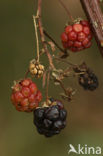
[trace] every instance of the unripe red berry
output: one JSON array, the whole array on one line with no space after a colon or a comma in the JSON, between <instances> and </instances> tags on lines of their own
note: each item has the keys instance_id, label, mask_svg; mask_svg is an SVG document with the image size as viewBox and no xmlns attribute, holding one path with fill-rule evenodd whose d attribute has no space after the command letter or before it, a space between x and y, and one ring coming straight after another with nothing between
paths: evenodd
<instances>
[{"instance_id":1,"label":"unripe red berry","mask_svg":"<svg viewBox=\"0 0 103 156\"><path fill-rule=\"evenodd\" d=\"M89 48L91 44L92 36L92 35L88 21L84 20L81 20L81 21L72 25L69 25L65 27L65 31L62 33L61 37L62 43L64 48L67 49L71 50L73 52L77 52L82 50L86 48Z\"/></svg>"},{"instance_id":2,"label":"unripe red berry","mask_svg":"<svg viewBox=\"0 0 103 156\"><path fill-rule=\"evenodd\" d=\"M31 79L26 79L19 81L15 82L13 88L12 86L12 91L11 100L13 104L16 108L19 111L26 112L30 112L34 110L35 108L39 106L39 102L40 102L42 98L42 94L41 93L38 89L35 83L33 83Z\"/></svg>"}]
</instances>

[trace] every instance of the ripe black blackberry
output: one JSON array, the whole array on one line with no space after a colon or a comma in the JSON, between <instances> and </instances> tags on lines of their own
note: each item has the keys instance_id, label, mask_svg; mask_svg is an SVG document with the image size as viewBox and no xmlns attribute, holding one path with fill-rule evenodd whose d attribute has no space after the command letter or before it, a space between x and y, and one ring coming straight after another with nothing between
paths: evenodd
<instances>
[{"instance_id":1,"label":"ripe black blackberry","mask_svg":"<svg viewBox=\"0 0 103 156\"><path fill-rule=\"evenodd\" d=\"M56 100L52 102L51 100L51 106L47 107L45 107L39 108L34 111L34 124L36 125L37 129L37 131L41 134L47 136L45 137L50 137L54 135L59 134L61 130L65 128L66 124L67 111L64 109L63 105L60 101Z\"/></svg>"},{"instance_id":2,"label":"ripe black blackberry","mask_svg":"<svg viewBox=\"0 0 103 156\"><path fill-rule=\"evenodd\" d=\"M94 91L97 87L98 89L99 84L97 76L91 71L88 69L87 71L82 74L80 74L79 79L79 84L86 90Z\"/></svg>"}]
</instances>

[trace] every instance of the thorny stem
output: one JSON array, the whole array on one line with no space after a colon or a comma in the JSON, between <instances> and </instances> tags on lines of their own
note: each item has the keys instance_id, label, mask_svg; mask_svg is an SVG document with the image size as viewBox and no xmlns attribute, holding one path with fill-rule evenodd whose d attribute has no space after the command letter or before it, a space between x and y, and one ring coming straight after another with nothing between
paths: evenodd
<instances>
[{"instance_id":1,"label":"thorny stem","mask_svg":"<svg viewBox=\"0 0 103 156\"><path fill-rule=\"evenodd\" d=\"M102 55L103 57L103 15L99 5L100 1L98 0L80 0L83 8L85 12L87 17L90 22L93 32L94 35L97 42L99 48Z\"/></svg>"},{"instance_id":2,"label":"thorny stem","mask_svg":"<svg viewBox=\"0 0 103 156\"><path fill-rule=\"evenodd\" d=\"M46 37L48 37L55 45L61 52L66 53L67 53L66 49L62 49L54 39L48 34L46 30L43 30L44 33Z\"/></svg>"},{"instance_id":3,"label":"thorny stem","mask_svg":"<svg viewBox=\"0 0 103 156\"><path fill-rule=\"evenodd\" d=\"M38 0L38 25L40 33L41 39L42 44L44 49L49 61L50 67L53 69L55 69L53 62L52 57L49 52L47 46L47 45L45 41L45 37L43 32L43 28L41 18L41 12L42 0Z\"/></svg>"},{"instance_id":4,"label":"thorny stem","mask_svg":"<svg viewBox=\"0 0 103 156\"><path fill-rule=\"evenodd\" d=\"M64 8L71 20L72 21L74 21L74 19L71 14L69 10L63 2L62 0L59 0L59 2Z\"/></svg>"},{"instance_id":5,"label":"thorny stem","mask_svg":"<svg viewBox=\"0 0 103 156\"><path fill-rule=\"evenodd\" d=\"M39 54L40 50L39 52L39 43L38 34L37 27L36 18L39 18L37 16L33 16L34 25L35 29L36 40L37 44L37 62L39 62L39 56L40 58Z\"/></svg>"}]
</instances>

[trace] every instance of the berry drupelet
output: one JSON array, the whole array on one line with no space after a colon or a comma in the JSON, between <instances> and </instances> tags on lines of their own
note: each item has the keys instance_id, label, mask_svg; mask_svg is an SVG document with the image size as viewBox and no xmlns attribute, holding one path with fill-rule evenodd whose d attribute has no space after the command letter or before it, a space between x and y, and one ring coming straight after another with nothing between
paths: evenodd
<instances>
[{"instance_id":1,"label":"berry drupelet","mask_svg":"<svg viewBox=\"0 0 103 156\"><path fill-rule=\"evenodd\" d=\"M31 79L27 78L29 79L26 79L19 81L16 82L15 80L14 85L12 88L12 91L11 100L14 106L15 106L18 111L25 112L32 112L37 106L38 108L39 102L40 102L42 98L42 94L41 93L38 89L35 83L33 83Z\"/></svg>"},{"instance_id":2,"label":"berry drupelet","mask_svg":"<svg viewBox=\"0 0 103 156\"><path fill-rule=\"evenodd\" d=\"M80 21L72 25L69 25L65 27L65 31L61 34L61 38L62 42L64 48L67 49L71 50L73 52L77 52L84 49L89 48L91 46L91 42L92 36L90 28L88 21L84 20L80 20Z\"/></svg>"},{"instance_id":3,"label":"berry drupelet","mask_svg":"<svg viewBox=\"0 0 103 156\"><path fill-rule=\"evenodd\" d=\"M45 137L50 137L54 135L59 134L61 130L65 128L66 124L67 111L64 108L63 103L62 105L61 101L57 100L52 100L51 103L51 105L47 107L43 107L35 109L34 112L34 124L36 125L37 129L37 131L41 134L47 136Z\"/></svg>"}]
</instances>

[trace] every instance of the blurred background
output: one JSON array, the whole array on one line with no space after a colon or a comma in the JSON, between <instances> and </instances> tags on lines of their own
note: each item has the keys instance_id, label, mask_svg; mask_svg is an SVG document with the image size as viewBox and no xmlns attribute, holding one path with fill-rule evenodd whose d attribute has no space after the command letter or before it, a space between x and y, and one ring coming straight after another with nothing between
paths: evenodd
<instances>
[{"instance_id":1,"label":"blurred background","mask_svg":"<svg viewBox=\"0 0 103 156\"><path fill-rule=\"evenodd\" d=\"M36 8L37 0L30 0L32 1L24 0L20 1L14 0L0 0L0 62L0 103L0 156L28 156L37 155L54 156L52 155L67 156L68 154L69 144L73 144L75 147L79 144L83 145L86 144L89 146L103 146L103 75L102 70L103 64L103 60L97 47L95 39L91 48L80 52L75 54L70 53L70 57L67 59L74 63L82 63L84 60L88 65L95 72L99 79L99 87L96 91L92 92L85 91L79 86L76 78L70 78L64 83L68 86L72 86L73 88L77 88L77 92L73 99L73 101L69 103L64 102L68 112L67 127L62 131L60 135L55 136L51 138L46 138L38 134L33 124L33 117L32 113L30 114L17 112L13 106L10 101L11 89L14 80L22 78L28 67L29 61L36 56L36 51L35 34L33 24L32 15L36 13ZM58 43L61 44L60 40L60 36L61 32L63 32L65 24L69 19L65 11L58 2L58 0L43 0L43 24L45 28ZM81 18L86 18L82 8L79 0L64 0L64 2L68 8L71 12L74 18L83 17ZM51 82L49 89L49 95L60 98L58 93L63 92L59 87L55 88ZM41 91L45 93L44 89L42 89L41 80L34 79L38 86ZM47 58L44 56L40 62L47 63ZM63 64L59 64L58 68L59 67L65 65ZM57 49L57 53L59 52Z\"/></svg>"}]
</instances>

